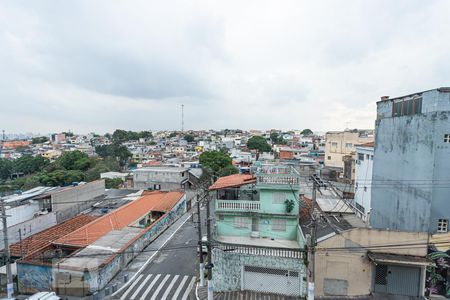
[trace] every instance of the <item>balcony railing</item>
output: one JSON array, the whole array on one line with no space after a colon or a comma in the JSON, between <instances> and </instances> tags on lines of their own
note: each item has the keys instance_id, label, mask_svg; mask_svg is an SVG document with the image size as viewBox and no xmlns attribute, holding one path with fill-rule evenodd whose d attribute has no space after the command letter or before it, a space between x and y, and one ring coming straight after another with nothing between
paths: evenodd
<instances>
[{"instance_id":1,"label":"balcony railing","mask_svg":"<svg viewBox=\"0 0 450 300\"><path fill-rule=\"evenodd\" d=\"M254 201L232 200L217 200L216 203L216 210L237 211L259 211L260 209L260 202L258 201Z\"/></svg>"},{"instance_id":2,"label":"balcony railing","mask_svg":"<svg viewBox=\"0 0 450 300\"><path fill-rule=\"evenodd\" d=\"M279 257L289 258L302 259L304 250L302 249L292 249L278 248L260 247L256 246L240 245L230 244L218 242L213 242L213 248L219 249L225 252L237 253L241 254L252 255L264 256Z\"/></svg>"},{"instance_id":3,"label":"balcony railing","mask_svg":"<svg viewBox=\"0 0 450 300\"><path fill-rule=\"evenodd\" d=\"M288 185L297 186L300 184L300 180L299 176L291 175L270 174L262 174L257 176L257 184L278 185Z\"/></svg>"}]
</instances>

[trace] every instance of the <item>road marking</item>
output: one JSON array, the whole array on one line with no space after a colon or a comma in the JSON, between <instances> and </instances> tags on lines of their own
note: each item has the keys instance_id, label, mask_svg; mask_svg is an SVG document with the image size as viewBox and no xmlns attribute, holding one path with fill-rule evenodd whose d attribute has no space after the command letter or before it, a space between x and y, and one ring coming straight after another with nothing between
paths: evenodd
<instances>
[{"instance_id":1,"label":"road marking","mask_svg":"<svg viewBox=\"0 0 450 300\"><path fill-rule=\"evenodd\" d=\"M150 275L148 275L145 279L139 286L133 294L130 299L132 300L136 298L138 294L141 290L146 284L150 279L152 277L151 273Z\"/></svg>"},{"instance_id":2,"label":"road marking","mask_svg":"<svg viewBox=\"0 0 450 300\"><path fill-rule=\"evenodd\" d=\"M182 226L191 218L192 214L189 215L191 216L186 217L186 218L164 242L156 251L156 252L151 255L151 256L132 277L129 282L136 279L136 278L148 265L156 254L158 254L161 249L162 248L167 244ZM125 289L128 285L128 283L126 283L114 293L111 296L113 297L117 295ZM176 222L185 216L190 214L186 212L184 215L179 218ZM167 231L173 224L166 229ZM159 237L160 236L156 237L159 238ZM165 232L161 233L162 234Z\"/></svg>"},{"instance_id":3,"label":"road marking","mask_svg":"<svg viewBox=\"0 0 450 300\"><path fill-rule=\"evenodd\" d=\"M162 297L161 300L166 300L172 288L179 277L179 275L175 275L175 276L170 283Z\"/></svg>"},{"instance_id":4,"label":"road marking","mask_svg":"<svg viewBox=\"0 0 450 300\"><path fill-rule=\"evenodd\" d=\"M188 296L189 296L190 292L192 289L195 282L196 278L194 275L190 282L187 289L184 294L182 298L182 300L187 300Z\"/></svg>"},{"instance_id":5,"label":"road marking","mask_svg":"<svg viewBox=\"0 0 450 300\"><path fill-rule=\"evenodd\" d=\"M185 283L189 277L188 275L185 275L182 280L180 284L174 294L172 298L172 300L177 300L178 296L180 293Z\"/></svg>"},{"instance_id":6,"label":"road marking","mask_svg":"<svg viewBox=\"0 0 450 300\"><path fill-rule=\"evenodd\" d=\"M145 300L147 295L149 294L152 288L158 280L161 275L162 274L158 274L153 280L150 285L145 291L141 298L143 300Z\"/></svg>"},{"instance_id":7,"label":"road marking","mask_svg":"<svg viewBox=\"0 0 450 300\"><path fill-rule=\"evenodd\" d=\"M126 291L121 297L120 300L125 300L127 296L137 284L143 276L144 275L140 275Z\"/></svg>"},{"instance_id":8,"label":"road marking","mask_svg":"<svg viewBox=\"0 0 450 300\"><path fill-rule=\"evenodd\" d=\"M150 300L155 300L157 297L159 293L168 279L169 279L171 275L167 274L169 275L166 275L152 296Z\"/></svg>"}]
</instances>

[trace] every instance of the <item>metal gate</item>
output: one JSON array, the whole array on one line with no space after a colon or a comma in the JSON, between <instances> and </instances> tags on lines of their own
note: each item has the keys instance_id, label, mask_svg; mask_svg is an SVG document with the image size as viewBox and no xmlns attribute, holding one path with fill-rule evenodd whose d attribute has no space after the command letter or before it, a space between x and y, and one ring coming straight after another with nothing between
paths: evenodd
<instances>
[{"instance_id":1,"label":"metal gate","mask_svg":"<svg viewBox=\"0 0 450 300\"><path fill-rule=\"evenodd\" d=\"M266 293L271 293L292 296L300 296L301 288L301 281L302 279L298 271L295 271L283 269L276 269L251 266L243 266L242 289L247 290Z\"/></svg>"},{"instance_id":2,"label":"metal gate","mask_svg":"<svg viewBox=\"0 0 450 300\"><path fill-rule=\"evenodd\" d=\"M393 265L384 265L378 264L375 269L374 292L381 293L385 293L397 295L402 295L409 296L418 297L420 292L420 277L421 269L416 267L408 267Z\"/></svg>"}]
</instances>

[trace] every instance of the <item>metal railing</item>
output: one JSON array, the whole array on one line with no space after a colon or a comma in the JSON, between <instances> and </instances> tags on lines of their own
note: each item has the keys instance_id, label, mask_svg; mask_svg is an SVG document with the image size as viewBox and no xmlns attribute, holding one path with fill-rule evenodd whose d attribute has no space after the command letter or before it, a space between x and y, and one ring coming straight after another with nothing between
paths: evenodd
<instances>
[{"instance_id":1,"label":"metal railing","mask_svg":"<svg viewBox=\"0 0 450 300\"><path fill-rule=\"evenodd\" d=\"M237 253L241 254L254 255L266 256L279 257L289 258L302 259L304 250L302 249L295 249L277 248L267 247L251 246L235 244L228 244L219 242L215 241L217 242L213 242L213 248L219 249L225 252Z\"/></svg>"}]
</instances>

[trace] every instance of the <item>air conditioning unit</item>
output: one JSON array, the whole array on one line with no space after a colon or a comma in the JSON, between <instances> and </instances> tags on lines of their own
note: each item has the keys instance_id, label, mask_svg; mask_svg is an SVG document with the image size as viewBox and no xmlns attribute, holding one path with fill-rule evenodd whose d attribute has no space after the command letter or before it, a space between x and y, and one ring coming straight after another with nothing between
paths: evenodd
<instances>
[{"instance_id":1,"label":"air conditioning unit","mask_svg":"<svg viewBox=\"0 0 450 300\"><path fill-rule=\"evenodd\" d=\"M252 231L251 233L251 237L254 238L259 238L260 236L260 235L259 231Z\"/></svg>"}]
</instances>

